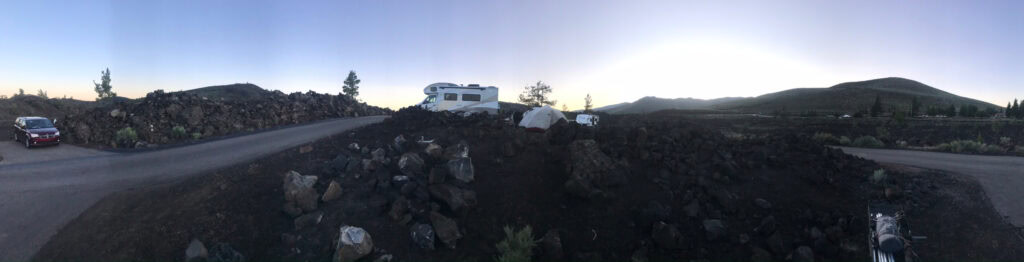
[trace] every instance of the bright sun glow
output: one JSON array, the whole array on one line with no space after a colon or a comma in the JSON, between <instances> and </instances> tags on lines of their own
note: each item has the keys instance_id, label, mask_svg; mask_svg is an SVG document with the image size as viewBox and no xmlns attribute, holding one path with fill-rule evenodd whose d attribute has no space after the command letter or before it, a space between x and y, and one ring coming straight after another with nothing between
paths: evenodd
<instances>
[{"instance_id":1,"label":"bright sun glow","mask_svg":"<svg viewBox=\"0 0 1024 262\"><path fill-rule=\"evenodd\" d=\"M778 55L774 52L758 49L754 47L716 41L678 41L672 43L648 48L637 54L612 63L607 67L587 76L579 82L581 86L588 86L608 93L600 92L611 97L604 101L632 101L640 97L651 95L665 98L690 97L704 99L731 96L752 96L797 87L820 87L838 79L812 65L798 60Z\"/></svg>"}]
</instances>

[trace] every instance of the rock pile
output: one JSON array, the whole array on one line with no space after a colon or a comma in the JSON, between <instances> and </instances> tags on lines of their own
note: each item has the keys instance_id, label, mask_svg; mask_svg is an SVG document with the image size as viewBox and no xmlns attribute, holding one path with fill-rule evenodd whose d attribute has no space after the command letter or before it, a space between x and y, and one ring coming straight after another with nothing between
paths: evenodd
<instances>
[{"instance_id":1,"label":"rock pile","mask_svg":"<svg viewBox=\"0 0 1024 262\"><path fill-rule=\"evenodd\" d=\"M187 92L174 92L168 93L158 90L141 99L118 102L108 106L94 108L83 113L70 115L59 127L66 132L65 138L72 143L124 147L133 147L137 145L117 142L115 134L119 130L129 127L136 132L138 145L155 144L165 144L201 138L307 122L336 117L351 117L388 114L389 110L367 105L348 96L340 95L319 94L314 92L285 94L279 91L269 92L244 100L228 100L220 98L210 98Z\"/></svg>"}]
</instances>

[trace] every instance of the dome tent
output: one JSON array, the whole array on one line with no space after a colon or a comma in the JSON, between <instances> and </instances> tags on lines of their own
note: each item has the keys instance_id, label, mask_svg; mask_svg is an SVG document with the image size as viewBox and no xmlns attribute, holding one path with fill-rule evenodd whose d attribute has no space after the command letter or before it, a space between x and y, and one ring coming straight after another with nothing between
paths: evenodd
<instances>
[{"instance_id":1,"label":"dome tent","mask_svg":"<svg viewBox=\"0 0 1024 262\"><path fill-rule=\"evenodd\" d=\"M544 106L540 107L536 107L524 113L522 120L519 123L519 125L528 129L541 130L545 130L555 123L560 120L566 119L563 113L548 106Z\"/></svg>"}]
</instances>

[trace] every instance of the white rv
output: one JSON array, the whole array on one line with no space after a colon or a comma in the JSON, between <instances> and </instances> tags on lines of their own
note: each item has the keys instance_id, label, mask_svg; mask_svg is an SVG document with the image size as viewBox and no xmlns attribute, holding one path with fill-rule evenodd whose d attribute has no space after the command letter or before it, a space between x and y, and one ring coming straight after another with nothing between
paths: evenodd
<instances>
[{"instance_id":1,"label":"white rv","mask_svg":"<svg viewBox=\"0 0 1024 262\"><path fill-rule=\"evenodd\" d=\"M431 111L447 111L471 113L482 113L496 114L499 108L498 97L498 88L493 86L481 86L478 84L470 84L465 86L442 82L429 85L423 90L427 97L418 106Z\"/></svg>"}]
</instances>

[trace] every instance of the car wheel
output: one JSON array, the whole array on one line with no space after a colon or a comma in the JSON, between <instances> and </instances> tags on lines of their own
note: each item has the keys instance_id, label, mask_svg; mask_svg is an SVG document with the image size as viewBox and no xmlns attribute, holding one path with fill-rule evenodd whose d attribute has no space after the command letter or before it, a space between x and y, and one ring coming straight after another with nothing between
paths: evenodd
<instances>
[{"instance_id":1,"label":"car wheel","mask_svg":"<svg viewBox=\"0 0 1024 262\"><path fill-rule=\"evenodd\" d=\"M29 140L31 140L26 138L24 142L25 142L25 148L30 148L31 146Z\"/></svg>"}]
</instances>

